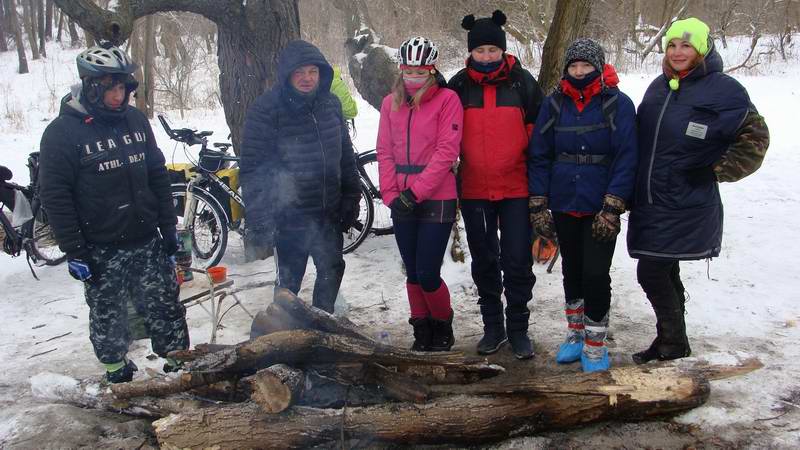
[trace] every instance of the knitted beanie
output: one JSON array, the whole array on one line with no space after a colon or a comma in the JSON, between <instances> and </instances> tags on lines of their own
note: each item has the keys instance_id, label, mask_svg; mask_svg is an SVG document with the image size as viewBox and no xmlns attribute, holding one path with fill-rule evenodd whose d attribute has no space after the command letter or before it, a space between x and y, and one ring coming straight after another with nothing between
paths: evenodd
<instances>
[{"instance_id":1,"label":"knitted beanie","mask_svg":"<svg viewBox=\"0 0 800 450\"><path fill-rule=\"evenodd\" d=\"M568 66L575 61L584 61L592 65L598 72L602 73L605 62L605 57L603 49L598 42L588 38L579 38L572 43L568 48L566 52L564 68L562 73L566 74Z\"/></svg>"},{"instance_id":2,"label":"knitted beanie","mask_svg":"<svg viewBox=\"0 0 800 450\"><path fill-rule=\"evenodd\" d=\"M504 13L500 10L495 10L490 18L482 18L476 20L473 14L465 16L462 21L462 28L468 31L468 49L470 52L475 48L484 45L494 45L506 52L506 35L501 27L506 23L507 19Z\"/></svg>"},{"instance_id":3,"label":"knitted beanie","mask_svg":"<svg viewBox=\"0 0 800 450\"><path fill-rule=\"evenodd\" d=\"M682 20L678 20L671 25L664 36L662 41L662 45L665 50L672 39L678 38L687 41L701 55L705 56L709 50L709 46L708 39L710 31L708 25L696 18L689 18Z\"/></svg>"}]
</instances>

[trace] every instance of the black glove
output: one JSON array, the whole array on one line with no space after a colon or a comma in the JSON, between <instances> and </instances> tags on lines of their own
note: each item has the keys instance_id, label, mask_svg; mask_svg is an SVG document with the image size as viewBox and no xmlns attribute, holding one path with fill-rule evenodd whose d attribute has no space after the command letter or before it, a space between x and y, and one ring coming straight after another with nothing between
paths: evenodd
<instances>
[{"instance_id":1,"label":"black glove","mask_svg":"<svg viewBox=\"0 0 800 450\"><path fill-rule=\"evenodd\" d=\"M401 192L399 196L391 203L390 208L396 213L400 215L405 215L405 216L413 214L414 210L418 204L416 197L410 188Z\"/></svg>"},{"instance_id":2,"label":"black glove","mask_svg":"<svg viewBox=\"0 0 800 450\"><path fill-rule=\"evenodd\" d=\"M260 227L256 228L247 228L244 241L245 247L245 262L249 262L266 259L274 254L275 238L275 233L274 228L266 227Z\"/></svg>"},{"instance_id":3,"label":"black glove","mask_svg":"<svg viewBox=\"0 0 800 450\"><path fill-rule=\"evenodd\" d=\"M162 245L165 252L167 256L172 256L176 254L179 248L177 233L176 228L172 227L166 227L161 229L162 241Z\"/></svg>"},{"instance_id":4,"label":"black glove","mask_svg":"<svg viewBox=\"0 0 800 450\"><path fill-rule=\"evenodd\" d=\"M340 222L342 231L346 232L355 225L358 219L360 211L360 196L356 197L350 197L346 196L341 199L340 214Z\"/></svg>"},{"instance_id":5,"label":"black glove","mask_svg":"<svg viewBox=\"0 0 800 450\"><path fill-rule=\"evenodd\" d=\"M718 181L712 165L696 168L687 170L685 173L688 183L693 187L698 187Z\"/></svg>"}]
</instances>

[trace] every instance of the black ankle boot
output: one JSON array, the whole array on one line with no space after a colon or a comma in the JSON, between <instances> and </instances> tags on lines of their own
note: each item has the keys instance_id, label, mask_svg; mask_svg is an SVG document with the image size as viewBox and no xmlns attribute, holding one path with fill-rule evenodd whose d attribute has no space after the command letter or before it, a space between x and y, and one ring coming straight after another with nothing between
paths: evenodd
<instances>
[{"instance_id":1,"label":"black ankle boot","mask_svg":"<svg viewBox=\"0 0 800 450\"><path fill-rule=\"evenodd\" d=\"M410 318L409 321L413 328L413 332L415 340L411 348L412 351L429 351L431 346L432 332L430 322L428 318Z\"/></svg>"},{"instance_id":2,"label":"black ankle boot","mask_svg":"<svg viewBox=\"0 0 800 450\"><path fill-rule=\"evenodd\" d=\"M657 336L648 349L631 355L633 360L636 364L643 364L656 359L662 361L680 359L691 355L691 350L686 333L684 315L682 309L673 309L660 308L655 309L657 320Z\"/></svg>"},{"instance_id":3,"label":"black ankle boot","mask_svg":"<svg viewBox=\"0 0 800 450\"><path fill-rule=\"evenodd\" d=\"M138 371L138 367L131 361L127 360L125 366L115 371L111 372L106 372L105 377L107 382L113 384L131 382L135 371Z\"/></svg>"},{"instance_id":4,"label":"black ankle boot","mask_svg":"<svg viewBox=\"0 0 800 450\"><path fill-rule=\"evenodd\" d=\"M441 320L432 318L428 319L432 333L429 351L449 351L454 343L454 336L452 326L453 316L453 312L451 311L449 319L445 320Z\"/></svg>"},{"instance_id":5,"label":"black ankle boot","mask_svg":"<svg viewBox=\"0 0 800 450\"><path fill-rule=\"evenodd\" d=\"M504 317L501 304L496 311L486 311L488 308L481 305L481 309L484 326L484 335L477 344L477 353L483 355L488 355L497 352L508 339L506 334L504 322Z\"/></svg>"}]
</instances>

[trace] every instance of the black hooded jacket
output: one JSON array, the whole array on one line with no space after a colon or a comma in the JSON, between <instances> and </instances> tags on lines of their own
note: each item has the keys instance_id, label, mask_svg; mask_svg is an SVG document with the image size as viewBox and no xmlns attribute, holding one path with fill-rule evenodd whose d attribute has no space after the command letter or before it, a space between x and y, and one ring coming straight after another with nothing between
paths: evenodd
<instances>
[{"instance_id":1,"label":"black hooded jacket","mask_svg":"<svg viewBox=\"0 0 800 450\"><path fill-rule=\"evenodd\" d=\"M135 245L155 236L158 228L164 230L176 228L176 216L170 192L170 184L163 154L157 146L150 124L142 112L129 105L120 120L105 120L91 115L80 101L80 85L62 100L59 116L50 123L43 134L40 147L40 170L42 202L60 248L71 257L79 257L86 253L88 244L106 244L124 247Z\"/></svg>"},{"instance_id":2,"label":"black hooded jacket","mask_svg":"<svg viewBox=\"0 0 800 450\"><path fill-rule=\"evenodd\" d=\"M247 211L248 226L257 229L273 230L277 227L302 227L306 221L330 220L338 223L342 196L355 197L359 195L360 189L354 154L338 98L330 92L333 70L319 50L310 43L298 40L289 43L280 55L278 63L278 80L272 89L255 100L248 111L244 128L240 168L240 179ZM317 65L320 70L320 82L313 99L307 100L291 87L290 76L295 69L305 65Z\"/></svg>"}]
</instances>

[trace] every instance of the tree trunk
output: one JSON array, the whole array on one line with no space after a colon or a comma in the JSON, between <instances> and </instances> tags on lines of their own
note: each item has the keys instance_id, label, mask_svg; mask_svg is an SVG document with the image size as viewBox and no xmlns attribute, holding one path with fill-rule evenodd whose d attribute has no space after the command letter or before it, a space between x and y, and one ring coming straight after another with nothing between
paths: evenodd
<instances>
[{"instance_id":1,"label":"tree trunk","mask_svg":"<svg viewBox=\"0 0 800 450\"><path fill-rule=\"evenodd\" d=\"M9 32L6 18L5 7L4 3L0 0L0 52L8 51L8 48L6 40L6 33Z\"/></svg>"},{"instance_id":2,"label":"tree trunk","mask_svg":"<svg viewBox=\"0 0 800 450\"><path fill-rule=\"evenodd\" d=\"M28 36L29 45L32 52L32 59L37 61L40 57L36 36L36 26L34 20L35 8L31 8L33 0L21 0L23 8L23 19L25 30Z\"/></svg>"},{"instance_id":3,"label":"tree trunk","mask_svg":"<svg viewBox=\"0 0 800 450\"><path fill-rule=\"evenodd\" d=\"M325 410L295 407L280 415L265 414L256 405L248 404L203 409L203 414L180 414L156 421L154 425L159 444L166 448L291 448L308 447L342 439L370 439L407 445L424 444L471 444L505 439L512 435L531 435L545 431L605 420L638 420L681 412L702 405L708 397L710 388L707 380L699 372L671 367L659 368L628 367L592 374L579 374L586 380L584 385L590 392L564 393L561 375L540 379L538 383L551 384L558 393L480 396L476 395L458 395L423 404L398 403L338 410Z\"/></svg>"},{"instance_id":4,"label":"tree trunk","mask_svg":"<svg viewBox=\"0 0 800 450\"><path fill-rule=\"evenodd\" d=\"M20 26L16 7L15 0L5 0L4 4L5 4L10 26L10 32L13 33L14 38L17 49L19 66L18 69L18 73L23 74L29 73L22 35L21 27Z\"/></svg>"},{"instance_id":5,"label":"tree trunk","mask_svg":"<svg viewBox=\"0 0 800 450\"><path fill-rule=\"evenodd\" d=\"M61 10L56 10L55 13L57 15L58 19L57 29L56 40L57 42L61 42L62 38L63 26L64 18L64 14L59 11Z\"/></svg>"},{"instance_id":6,"label":"tree trunk","mask_svg":"<svg viewBox=\"0 0 800 450\"><path fill-rule=\"evenodd\" d=\"M39 39L39 45L40 53L42 57L47 57L46 53L45 26L45 13L44 0L33 0L36 6L36 15L37 31Z\"/></svg>"},{"instance_id":7,"label":"tree trunk","mask_svg":"<svg viewBox=\"0 0 800 450\"><path fill-rule=\"evenodd\" d=\"M538 82L545 93L549 93L561 78L564 64L564 57L567 47L578 37L582 35L589 16L591 5L591 0L558 0L554 17L549 29L544 45L542 55L542 62Z\"/></svg>"},{"instance_id":8,"label":"tree trunk","mask_svg":"<svg viewBox=\"0 0 800 450\"><path fill-rule=\"evenodd\" d=\"M144 46L144 60L142 60L144 80L144 92L145 108L141 110L146 114L148 118L152 119L154 115L154 91L155 87L154 78L155 50L155 15L148 15L145 19L145 26L143 38Z\"/></svg>"},{"instance_id":9,"label":"tree trunk","mask_svg":"<svg viewBox=\"0 0 800 450\"><path fill-rule=\"evenodd\" d=\"M68 19L68 28L70 35L70 47L75 48L80 47L81 45L80 37L78 33L77 28L73 20ZM62 10L62 16L64 13Z\"/></svg>"},{"instance_id":10,"label":"tree trunk","mask_svg":"<svg viewBox=\"0 0 800 450\"><path fill-rule=\"evenodd\" d=\"M45 15L45 25L44 36L47 41L51 41L53 32L54 8L53 0L46 0Z\"/></svg>"}]
</instances>

